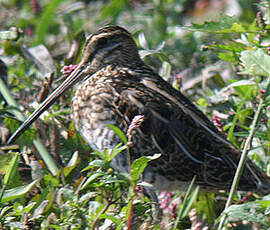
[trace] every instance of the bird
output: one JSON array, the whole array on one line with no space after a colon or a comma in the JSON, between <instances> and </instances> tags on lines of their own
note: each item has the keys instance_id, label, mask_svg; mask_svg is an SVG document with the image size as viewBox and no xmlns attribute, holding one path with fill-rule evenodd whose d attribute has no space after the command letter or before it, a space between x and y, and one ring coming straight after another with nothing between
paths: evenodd
<instances>
[{"instance_id":1,"label":"bird","mask_svg":"<svg viewBox=\"0 0 270 230\"><path fill-rule=\"evenodd\" d=\"M132 138L132 144L129 149L131 162L142 156L151 156L157 153L161 156L149 162L142 176L143 180L153 185L156 190L170 190L183 189L196 177L195 184L208 191L229 190L241 155L240 151L221 134L207 116L202 112L186 97L160 76L140 58L137 45L129 32L125 29L116 25L109 25L101 28L87 37L81 60L76 68L66 79L32 114L9 139L9 143L13 141L26 129L50 106L69 88L73 86L75 91L72 101L72 115L76 128L91 148L102 152L108 149L112 149L121 142L120 137L111 129L110 125L116 126L126 133L134 117L139 116L144 117ZM237 190L256 192L266 194L270 192L270 184L269 179L249 158L246 162ZM123 172L129 172L129 160L124 150L111 161L113 166Z\"/></svg>"}]
</instances>

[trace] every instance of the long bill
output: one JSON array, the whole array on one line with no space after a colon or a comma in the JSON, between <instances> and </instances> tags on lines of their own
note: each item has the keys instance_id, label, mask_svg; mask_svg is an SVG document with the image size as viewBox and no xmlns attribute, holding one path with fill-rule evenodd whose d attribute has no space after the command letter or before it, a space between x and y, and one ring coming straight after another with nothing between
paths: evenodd
<instances>
[{"instance_id":1,"label":"long bill","mask_svg":"<svg viewBox=\"0 0 270 230\"><path fill-rule=\"evenodd\" d=\"M81 77L84 75L83 67L80 63L77 68L65 79L65 81L56 88L39 106L21 125L12 135L7 142L7 144L9 144L16 140L34 121L38 119L40 115L48 109L61 95Z\"/></svg>"}]
</instances>

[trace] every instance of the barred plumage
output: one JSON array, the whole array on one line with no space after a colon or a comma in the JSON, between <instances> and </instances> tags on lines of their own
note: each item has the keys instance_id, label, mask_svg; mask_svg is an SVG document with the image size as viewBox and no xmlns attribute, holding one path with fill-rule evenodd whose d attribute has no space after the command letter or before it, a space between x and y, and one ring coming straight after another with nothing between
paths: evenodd
<instances>
[{"instance_id":1,"label":"barred plumage","mask_svg":"<svg viewBox=\"0 0 270 230\"><path fill-rule=\"evenodd\" d=\"M196 183L207 190L229 189L240 158L241 152L223 137L203 113L188 99L166 82L140 59L137 47L129 33L124 29L118 26L107 26L99 30L88 37L85 46L82 60L76 69L70 75L26 122L15 135L15 136L28 126L31 122L72 84L77 83L72 108L72 115L78 130L93 149L103 151L107 148L112 148L120 142L119 137L106 125L110 124L115 125L126 132L131 121L136 115L144 115L145 119L135 135L131 149L131 161L143 155L152 155L159 152L162 157L150 162L144 173L144 179L153 184L156 189L163 190L177 189L183 187L196 176ZM270 191L269 179L261 172L256 167L252 162L248 159L239 186L239 190L254 191L265 193ZM115 167L121 170L127 170L128 164L125 153L120 153L113 161Z\"/></svg>"}]
</instances>

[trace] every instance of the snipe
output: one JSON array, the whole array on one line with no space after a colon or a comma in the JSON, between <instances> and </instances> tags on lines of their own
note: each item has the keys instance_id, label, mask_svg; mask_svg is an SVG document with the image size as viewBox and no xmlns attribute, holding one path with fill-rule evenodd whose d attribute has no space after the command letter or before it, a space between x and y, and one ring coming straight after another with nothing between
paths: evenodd
<instances>
[{"instance_id":1,"label":"snipe","mask_svg":"<svg viewBox=\"0 0 270 230\"><path fill-rule=\"evenodd\" d=\"M143 155L152 155L156 153L161 153L161 157L151 162L144 172L144 180L153 184L156 189L163 190L177 189L191 181L196 174L196 183L207 190L229 189L238 164L241 152L221 136L215 127L202 112L195 107L189 100L164 80L140 59L137 47L129 32L118 26L107 26L100 29L87 38L81 62L78 66L70 75L40 106L22 125L10 139L9 143L17 137L46 109L69 87L75 83L76 90L73 100L72 113L77 129L92 148L102 151L112 148L120 142L119 138L106 124L111 124L117 126L125 132L135 115L144 115L144 120L138 131L133 138L133 145L131 149L131 161ZM269 179L248 159L239 186L239 190L254 191L265 193L270 191ZM126 154L122 153L115 158L113 163L121 170L127 170L128 166Z\"/></svg>"}]
</instances>

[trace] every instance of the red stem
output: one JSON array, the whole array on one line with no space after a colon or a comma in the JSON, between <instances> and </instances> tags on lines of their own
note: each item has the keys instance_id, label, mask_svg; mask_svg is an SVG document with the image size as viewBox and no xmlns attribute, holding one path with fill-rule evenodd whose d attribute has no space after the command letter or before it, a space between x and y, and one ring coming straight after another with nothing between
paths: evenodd
<instances>
[{"instance_id":1,"label":"red stem","mask_svg":"<svg viewBox=\"0 0 270 230\"><path fill-rule=\"evenodd\" d=\"M133 185L132 192L131 201L129 202L131 202L129 214L128 219L127 230L131 230L132 224L132 220L134 207L133 205L134 197L136 193L136 187L137 186Z\"/></svg>"}]
</instances>

